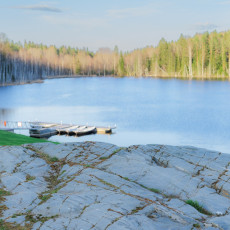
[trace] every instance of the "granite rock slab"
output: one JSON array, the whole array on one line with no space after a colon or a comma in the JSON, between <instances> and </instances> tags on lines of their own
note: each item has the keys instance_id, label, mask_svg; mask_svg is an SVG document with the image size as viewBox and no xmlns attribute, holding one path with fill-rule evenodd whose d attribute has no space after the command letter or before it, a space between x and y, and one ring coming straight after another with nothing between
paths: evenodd
<instances>
[{"instance_id":1,"label":"granite rock slab","mask_svg":"<svg viewBox=\"0 0 230 230\"><path fill-rule=\"evenodd\" d=\"M106 143L96 142L85 142L81 143L67 143L63 144L43 143L18 146L0 146L0 224L10 229L31 229L36 230L55 229L75 229L84 230L92 229L101 230L108 229L112 230L121 229L127 230L138 229L182 229L186 230L197 229L230 229L230 155L209 150L187 146L147 145L136 145L125 148ZM196 203L199 207L191 205L191 201Z\"/></svg>"}]
</instances>

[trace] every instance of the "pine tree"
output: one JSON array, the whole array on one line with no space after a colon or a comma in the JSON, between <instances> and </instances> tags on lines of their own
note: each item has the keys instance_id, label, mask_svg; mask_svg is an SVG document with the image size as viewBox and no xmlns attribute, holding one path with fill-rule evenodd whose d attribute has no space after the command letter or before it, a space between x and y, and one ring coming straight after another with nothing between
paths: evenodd
<instances>
[{"instance_id":1,"label":"pine tree","mask_svg":"<svg viewBox=\"0 0 230 230\"><path fill-rule=\"evenodd\" d=\"M125 70L125 66L124 59L122 53L120 53L120 57L118 65L118 76L122 77L125 76L125 72L126 74Z\"/></svg>"}]
</instances>

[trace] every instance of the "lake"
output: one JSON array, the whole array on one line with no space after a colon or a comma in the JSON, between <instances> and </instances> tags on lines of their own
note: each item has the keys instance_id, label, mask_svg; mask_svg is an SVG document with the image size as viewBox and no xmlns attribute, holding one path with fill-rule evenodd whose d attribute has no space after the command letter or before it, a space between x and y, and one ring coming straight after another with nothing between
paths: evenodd
<instances>
[{"instance_id":1,"label":"lake","mask_svg":"<svg viewBox=\"0 0 230 230\"><path fill-rule=\"evenodd\" d=\"M112 135L94 135L79 137L53 136L50 140L62 142L77 141L99 141L112 143L121 146L127 146L135 144L158 144L181 145L189 145L211 149L230 153L230 83L225 81L191 81L171 79L129 78L95 77L69 78L45 80L45 82L40 84L33 84L14 86L0 87L0 120L21 121L33 121L37 120L42 121L109 126L108 125L117 125L116 133ZM20 133L25 133L25 131L17 131Z\"/></svg>"}]
</instances>

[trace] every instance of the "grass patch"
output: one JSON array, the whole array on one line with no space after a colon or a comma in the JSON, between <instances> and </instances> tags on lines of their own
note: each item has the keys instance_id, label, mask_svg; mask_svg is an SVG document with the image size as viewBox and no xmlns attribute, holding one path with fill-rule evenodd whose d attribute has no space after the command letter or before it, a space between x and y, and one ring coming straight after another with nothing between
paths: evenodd
<instances>
[{"instance_id":1,"label":"grass patch","mask_svg":"<svg viewBox=\"0 0 230 230\"><path fill-rule=\"evenodd\" d=\"M113 155L117 153L123 149L124 148L118 148L120 149L116 149L111 155Z\"/></svg>"},{"instance_id":2,"label":"grass patch","mask_svg":"<svg viewBox=\"0 0 230 230\"><path fill-rule=\"evenodd\" d=\"M11 195L10 194L10 192L3 189L0 189L0 197L3 196Z\"/></svg>"},{"instance_id":3,"label":"grass patch","mask_svg":"<svg viewBox=\"0 0 230 230\"><path fill-rule=\"evenodd\" d=\"M199 228L201 227L200 224L196 224L198 223L192 225L194 226L192 227Z\"/></svg>"},{"instance_id":4,"label":"grass patch","mask_svg":"<svg viewBox=\"0 0 230 230\"><path fill-rule=\"evenodd\" d=\"M52 194L57 193L61 188L62 187L58 188L57 188L49 192Z\"/></svg>"},{"instance_id":5,"label":"grass patch","mask_svg":"<svg viewBox=\"0 0 230 230\"><path fill-rule=\"evenodd\" d=\"M48 191L46 194L40 194L39 197L39 199L42 201L38 204L40 205L47 201L48 200L52 197L52 194L54 194L58 192L61 188L56 188L56 189Z\"/></svg>"},{"instance_id":6,"label":"grass patch","mask_svg":"<svg viewBox=\"0 0 230 230\"><path fill-rule=\"evenodd\" d=\"M121 177L125 180L129 181L131 180L127 177Z\"/></svg>"},{"instance_id":7,"label":"grass patch","mask_svg":"<svg viewBox=\"0 0 230 230\"><path fill-rule=\"evenodd\" d=\"M45 217L41 214L35 215L31 213L31 210L24 213L20 213L12 215L11 218L17 218L19 216L25 216L26 223L25 226L15 225L16 224L7 223L0 219L0 230L10 230L14 229L19 230L30 230L34 224L35 223L39 222L43 223L51 219L54 219L60 216L58 215L51 216L49 217Z\"/></svg>"},{"instance_id":8,"label":"grass patch","mask_svg":"<svg viewBox=\"0 0 230 230\"><path fill-rule=\"evenodd\" d=\"M109 157L101 157L98 159L103 160L109 159Z\"/></svg>"},{"instance_id":9,"label":"grass patch","mask_svg":"<svg viewBox=\"0 0 230 230\"><path fill-rule=\"evenodd\" d=\"M136 213L141 210L143 210L144 207L136 207L136 208L132 210L130 214L132 215Z\"/></svg>"},{"instance_id":10,"label":"grass patch","mask_svg":"<svg viewBox=\"0 0 230 230\"><path fill-rule=\"evenodd\" d=\"M159 195L160 191L160 190L154 188L150 188L147 190L153 191L151 192L158 193Z\"/></svg>"},{"instance_id":11,"label":"grass patch","mask_svg":"<svg viewBox=\"0 0 230 230\"><path fill-rule=\"evenodd\" d=\"M41 200L40 204L45 202L49 199L50 199L52 195L50 194L46 195L43 195L39 196L39 200L40 198Z\"/></svg>"},{"instance_id":12,"label":"grass patch","mask_svg":"<svg viewBox=\"0 0 230 230\"><path fill-rule=\"evenodd\" d=\"M8 230L8 227L6 227L3 220L1 218L0 221L0 230Z\"/></svg>"},{"instance_id":13,"label":"grass patch","mask_svg":"<svg viewBox=\"0 0 230 230\"><path fill-rule=\"evenodd\" d=\"M149 188L141 184L139 184L140 186L152 192L160 194L161 193L160 190L153 188Z\"/></svg>"},{"instance_id":14,"label":"grass patch","mask_svg":"<svg viewBox=\"0 0 230 230\"><path fill-rule=\"evenodd\" d=\"M59 162L59 159L56 157L50 157L49 160L51 162Z\"/></svg>"},{"instance_id":15,"label":"grass patch","mask_svg":"<svg viewBox=\"0 0 230 230\"><path fill-rule=\"evenodd\" d=\"M12 194L10 192L0 188L0 202L5 200L4 196L8 196Z\"/></svg>"},{"instance_id":16,"label":"grass patch","mask_svg":"<svg viewBox=\"0 0 230 230\"><path fill-rule=\"evenodd\" d=\"M198 211L203 214L208 215L212 215L212 213L211 213L202 206L196 201L191 200L187 200L186 203L187 204L193 207Z\"/></svg>"},{"instance_id":17,"label":"grass patch","mask_svg":"<svg viewBox=\"0 0 230 230\"><path fill-rule=\"evenodd\" d=\"M8 208L6 205L5 205L0 205L0 217L4 211L9 209Z\"/></svg>"},{"instance_id":18,"label":"grass patch","mask_svg":"<svg viewBox=\"0 0 230 230\"><path fill-rule=\"evenodd\" d=\"M20 230L27 230L32 229L32 226L28 226L28 224L24 224L26 225L22 227L22 226L16 224L16 225L11 223L5 222L3 221L5 220L0 219L0 230L13 230L11 229Z\"/></svg>"},{"instance_id":19,"label":"grass patch","mask_svg":"<svg viewBox=\"0 0 230 230\"><path fill-rule=\"evenodd\" d=\"M66 171L67 170L63 170L60 175L63 175Z\"/></svg>"},{"instance_id":20,"label":"grass patch","mask_svg":"<svg viewBox=\"0 0 230 230\"><path fill-rule=\"evenodd\" d=\"M27 183L28 181L32 181L33 180L37 178L34 176L32 176L28 174L27 173L26 178Z\"/></svg>"},{"instance_id":21,"label":"grass patch","mask_svg":"<svg viewBox=\"0 0 230 230\"><path fill-rule=\"evenodd\" d=\"M34 215L29 212L30 213L27 213L25 217L26 221L33 223L40 222L44 223L45 222L51 219L54 219L58 217L60 215L51 216L49 217L45 217L40 214L36 215Z\"/></svg>"},{"instance_id":22,"label":"grass patch","mask_svg":"<svg viewBox=\"0 0 230 230\"><path fill-rule=\"evenodd\" d=\"M86 164L82 165L87 168L93 167L92 166L88 164Z\"/></svg>"},{"instance_id":23,"label":"grass patch","mask_svg":"<svg viewBox=\"0 0 230 230\"><path fill-rule=\"evenodd\" d=\"M61 187L48 191L45 195L43 194L39 195L39 199L42 201L39 203L39 205L45 202L51 198L52 196L52 194L54 194L58 192L62 187Z\"/></svg>"},{"instance_id":24,"label":"grass patch","mask_svg":"<svg viewBox=\"0 0 230 230\"><path fill-rule=\"evenodd\" d=\"M17 134L5 131L0 130L0 146L6 146L4 145L11 146L20 145L32 143L37 143L50 142L48 141L43 139L39 139L26 136L25 135ZM57 144L59 143L51 142Z\"/></svg>"},{"instance_id":25,"label":"grass patch","mask_svg":"<svg viewBox=\"0 0 230 230\"><path fill-rule=\"evenodd\" d=\"M116 150L112 152L113 153L108 156L101 157L98 159L102 160L106 160L109 159L114 155L123 149L124 148L118 148L120 149L116 149Z\"/></svg>"}]
</instances>

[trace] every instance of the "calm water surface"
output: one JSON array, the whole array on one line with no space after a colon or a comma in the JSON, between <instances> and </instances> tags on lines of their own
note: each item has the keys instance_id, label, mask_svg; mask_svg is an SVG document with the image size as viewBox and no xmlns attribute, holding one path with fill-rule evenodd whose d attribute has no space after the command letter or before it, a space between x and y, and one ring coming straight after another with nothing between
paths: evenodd
<instances>
[{"instance_id":1,"label":"calm water surface","mask_svg":"<svg viewBox=\"0 0 230 230\"><path fill-rule=\"evenodd\" d=\"M78 138L74 137L56 136L49 138L52 140L62 142L71 141L79 141L92 140L112 143L121 146L126 146L134 144L152 144L191 145L230 153L230 82L206 81L187 81L177 80L121 78L99 77L92 78L81 78L57 79L47 80L41 84L37 84L16 86L0 87L0 120L32 121L37 120L41 121L71 123L97 125L117 125L116 134L112 135L92 135Z\"/></svg>"}]
</instances>

